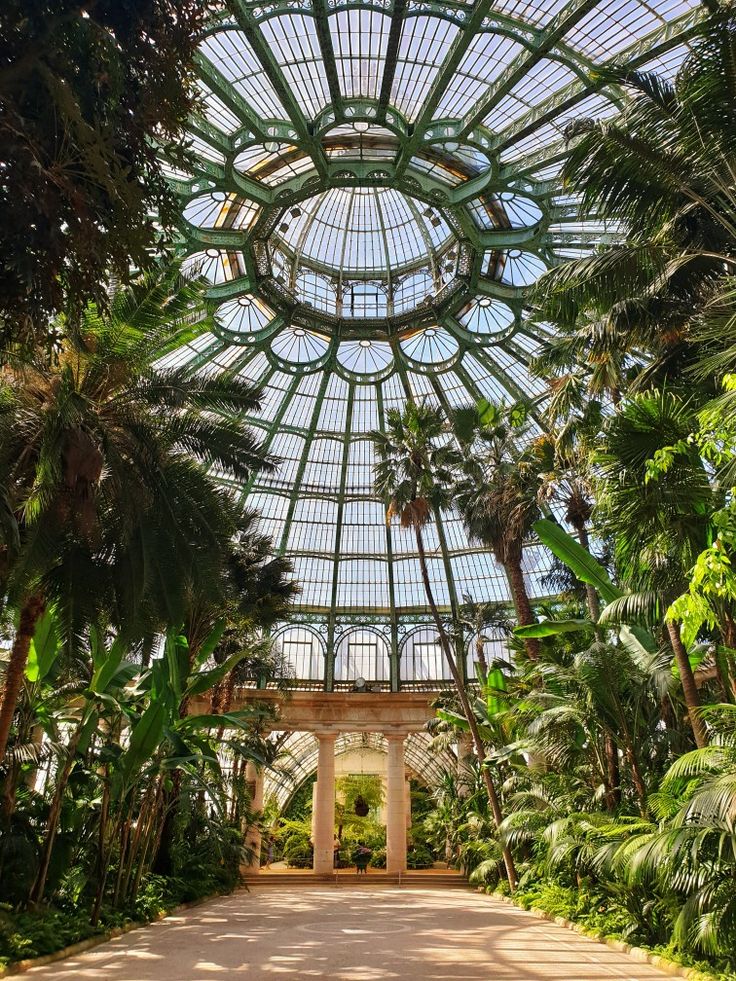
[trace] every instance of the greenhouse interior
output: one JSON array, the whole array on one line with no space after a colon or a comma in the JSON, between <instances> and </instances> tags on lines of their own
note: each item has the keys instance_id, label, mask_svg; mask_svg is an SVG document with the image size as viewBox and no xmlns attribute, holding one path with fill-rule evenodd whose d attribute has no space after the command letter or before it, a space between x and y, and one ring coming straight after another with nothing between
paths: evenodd
<instances>
[{"instance_id":1,"label":"greenhouse interior","mask_svg":"<svg viewBox=\"0 0 736 981\"><path fill-rule=\"evenodd\" d=\"M726 0L5 0L0 11L0 935L0 975L26 970L42 978L203 981L212 977L552 981L681 978L736 981L736 451L736 9Z\"/></svg>"}]
</instances>

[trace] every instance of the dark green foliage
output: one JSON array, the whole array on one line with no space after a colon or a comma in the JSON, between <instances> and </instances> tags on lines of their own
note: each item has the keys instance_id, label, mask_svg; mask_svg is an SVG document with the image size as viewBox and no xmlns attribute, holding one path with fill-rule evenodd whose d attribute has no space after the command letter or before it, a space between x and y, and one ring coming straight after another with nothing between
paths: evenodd
<instances>
[{"instance_id":1,"label":"dark green foliage","mask_svg":"<svg viewBox=\"0 0 736 981\"><path fill-rule=\"evenodd\" d=\"M0 292L0 334L28 344L46 342L50 315L63 308L77 312L91 299L105 301L104 289L110 278L127 279L131 268L146 266L161 235L151 215L157 213L164 228L170 228L179 207L165 180L156 142L179 147L186 119L196 100L192 59L198 34L213 5L206 0L99 0L93 4L70 0L5 0L0 11L0 139L3 179L0 183L0 267L4 270Z\"/></svg>"}]
</instances>

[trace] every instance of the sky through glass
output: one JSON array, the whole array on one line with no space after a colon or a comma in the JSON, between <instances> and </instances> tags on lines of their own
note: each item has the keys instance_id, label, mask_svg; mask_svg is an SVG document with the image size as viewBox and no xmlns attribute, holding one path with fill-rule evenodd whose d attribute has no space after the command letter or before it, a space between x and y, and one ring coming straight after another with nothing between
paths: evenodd
<instances>
[{"instance_id":1,"label":"sky through glass","mask_svg":"<svg viewBox=\"0 0 736 981\"><path fill-rule=\"evenodd\" d=\"M616 237L620 229L578 219L575 196L555 184L565 152L564 127L574 117L613 117L626 99L622 89L602 87L599 66L620 63L673 75L702 11L688 0L572 0L437 2L433 0L272 0L229 0L198 47L201 109L191 122L192 169L169 175L184 200L181 230L190 268L208 277L216 327L169 356L172 361L211 371L232 370L264 385L264 408L252 421L283 464L277 474L234 489L262 512L262 528L293 562L304 587L299 609L333 652L342 631L366 617L383 632L392 651L426 611L414 545L408 533L386 526L384 510L372 491L373 450L367 435L408 398L427 398L447 408L479 399L531 401L537 415L545 399L544 385L527 370L546 328L530 327L524 316L524 292L544 270ZM429 572L439 601L448 610L467 592L479 599L508 600L505 576L485 551L468 543L457 515L448 512L440 528L428 529ZM530 593L543 595L544 558L532 545L525 558Z\"/></svg>"}]
</instances>

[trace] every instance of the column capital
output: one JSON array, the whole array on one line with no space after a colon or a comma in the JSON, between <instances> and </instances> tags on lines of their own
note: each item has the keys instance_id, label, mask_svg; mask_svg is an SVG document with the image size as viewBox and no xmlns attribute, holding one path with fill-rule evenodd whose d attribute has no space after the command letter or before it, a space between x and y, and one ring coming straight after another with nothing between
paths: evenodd
<instances>
[{"instance_id":1,"label":"column capital","mask_svg":"<svg viewBox=\"0 0 736 981\"><path fill-rule=\"evenodd\" d=\"M324 730L313 730L313 735L318 741L323 742L336 741L339 734L335 731L326 729Z\"/></svg>"},{"instance_id":2,"label":"column capital","mask_svg":"<svg viewBox=\"0 0 736 981\"><path fill-rule=\"evenodd\" d=\"M407 731L386 730L382 732L383 737L388 741L404 742L407 738L409 734Z\"/></svg>"}]
</instances>

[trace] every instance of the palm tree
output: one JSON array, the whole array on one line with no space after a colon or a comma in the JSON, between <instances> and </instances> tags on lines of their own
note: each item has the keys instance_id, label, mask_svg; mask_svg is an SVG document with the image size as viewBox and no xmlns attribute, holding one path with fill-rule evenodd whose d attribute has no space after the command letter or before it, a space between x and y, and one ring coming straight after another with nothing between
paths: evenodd
<instances>
[{"instance_id":1,"label":"palm tree","mask_svg":"<svg viewBox=\"0 0 736 981\"><path fill-rule=\"evenodd\" d=\"M451 508L455 473L461 458L451 439L442 409L424 402L419 404L409 399L402 414L398 409L390 409L386 415L386 431L371 433L378 459L375 469L375 489L387 506L387 521L398 518L402 527L414 530L421 575L427 599L443 652L452 676L464 717L467 722L481 770L496 826L500 826L503 819L499 799L490 770L484 764L486 751L450 639L435 599L429 575L423 533L424 527L432 520L439 520L442 512ZM518 882L511 850L503 844L503 858L509 883L513 890Z\"/></svg>"},{"instance_id":2,"label":"palm tree","mask_svg":"<svg viewBox=\"0 0 736 981\"><path fill-rule=\"evenodd\" d=\"M291 604L300 591L300 586L291 576L293 565L286 557L274 555L272 539L257 530L257 512L245 511L233 541L225 570L226 581L224 591L228 599L226 618L229 626L212 654L218 664L239 649L250 651L249 657L236 666L211 693L211 711L228 712L238 678L258 681L260 676L288 683L289 667L277 650L268 642L259 643L258 638L280 621L288 617ZM205 624L211 628L223 613L223 603L218 603L207 612L194 601L188 618L200 631Z\"/></svg>"},{"instance_id":3,"label":"palm tree","mask_svg":"<svg viewBox=\"0 0 736 981\"><path fill-rule=\"evenodd\" d=\"M474 646L476 661L480 669L483 679L488 679L489 667L484 648L489 640L488 629L490 627L509 636L513 625L509 620L505 608L495 601L478 602L469 594L463 594L463 602L459 610L459 622L471 635L475 637Z\"/></svg>"},{"instance_id":4,"label":"palm tree","mask_svg":"<svg viewBox=\"0 0 736 981\"><path fill-rule=\"evenodd\" d=\"M649 616L654 619L686 588L688 572L710 537L710 519L716 498L697 448L686 442L695 422L690 404L670 392L645 392L630 399L605 427L600 449L594 458L600 474L596 515L601 531L613 540L615 564L626 587L638 594L639 606L649 607ZM693 732L699 748L707 743L706 730L699 712L700 700L694 676L678 623L668 619L665 626L674 655ZM675 456L671 465L653 480L647 463L654 459L658 450L678 445L684 450ZM632 610L638 601L625 596L617 603Z\"/></svg>"},{"instance_id":5,"label":"palm tree","mask_svg":"<svg viewBox=\"0 0 736 981\"><path fill-rule=\"evenodd\" d=\"M571 325L565 322L555 323L556 335L542 343L539 353L532 359L530 367L533 373L547 380L550 392L549 408L554 416L567 418L571 410L579 408L583 400L609 400L615 404L619 402L632 370L632 358L636 358L638 351L631 348L632 341L625 331L617 328L601 315L595 318L584 312ZM545 282L537 287L541 298L550 286Z\"/></svg>"},{"instance_id":6,"label":"palm tree","mask_svg":"<svg viewBox=\"0 0 736 981\"><path fill-rule=\"evenodd\" d=\"M590 454L600 431L600 417L597 411L588 408L584 414L571 413L561 428L554 424L559 420L549 414L550 429L535 441L531 450L540 478L538 494L540 502L558 501L564 508L564 520L574 529L581 546L590 553L589 523L593 512L593 480L590 463ZM585 583L586 597L591 620L596 624L600 614L600 606L597 592L591 584Z\"/></svg>"},{"instance_id":7,"label":"palm tree","mask_svg":"<svg viewBox=\"0 0 736 981\"><path fill-rule=\"evenodd\" d=\"M553 270L540 280L536 293L537 318L552 321L564 336L542 355L548 366L563 371L573 365L613 395L628 360L639 386L676 378L682 369L691 369L708 390L714 375L729 370L736 362L734 335L734 277L736 273L736 190L732 176L736 151L736 105L733 60L736 12L728 5L704 22L673 84L652 74L633 73L625 66L611 73L611 80L626 86L631 97L622 113L612 120L579 119L566 132L573 145L564 165L563 179L582 194L582 214L628 230L626 241Z\"/></svg>"},{"instance_id":8,"label":"palm tree","mask_svg":"<svg viewBox=\"0 0 736 981\"><path fill-rule=\"evenodd\" d=\"M74 638L104 610L118 630L132 636L152 622L181 623L193 581L204 593L219 582L239 513L230 496L206 474L210 465L245 480L254 470L272 466L259 442L241 420L244 413L258 407L258 391L229 374L206 377L161 360L162 356L206 327L203 305L204 284L182 280L176 267L141 276L133 285L114 294L106 313L88 306L77 329L64 336L56 358L7 362L0 383L0 473L16 535L5 540L3 593L19 613L0 712L0 761L4 756L34 628L46 605L53 602L67 637Z\"/></svg>"},{"instance_id":9,"label":"palm tree","mask_svg":"<svg viewBox=\"0 0 736 981\"><path fill-rule=\"evenodd\" d=\"M537 499L538 479L534 465L517 448L518 439L523 438L522 425L513 426L511 410L489 406L484 419L478 410L458 410L454 417L454 432L463 449L462 475L455 487L454 499L471 539L479 541L491 551L506 573L519 625L529 625L535 620L527 590L522 565L524 543L531 535L533 522L541 515ZM532 637L524 641L530 659L539 657L539 642ZM475 421L466 417L474 415Z\"/></svg>"}]
</instances>

